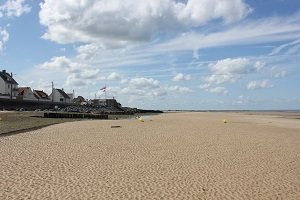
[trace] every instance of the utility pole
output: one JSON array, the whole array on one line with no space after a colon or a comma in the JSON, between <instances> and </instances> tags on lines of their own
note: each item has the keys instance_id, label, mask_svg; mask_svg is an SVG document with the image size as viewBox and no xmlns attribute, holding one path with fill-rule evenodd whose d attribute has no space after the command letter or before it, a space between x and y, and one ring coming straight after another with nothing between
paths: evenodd
<instances>
[{"instance_id":1,"label":"utility pole","mask_svg":"<svg viewBox=\"0 0 300 200\"><path fill-rule=\"evenodd\" d=\"M52 80L52 104L54 101L54 84Z\"/></svg>"},{"instance_id":2,"label":"utility pole","mask_svg":"<svg viewBox=\"0 0 300 200\"><path fill-rule=\"evenodd\" d=\"M13 83L12 85L13 75L11 71L11 81L10 79L11 87L10 98L12 101L12 94L13 88L12 90Z\"/></svg>"}]
</instances>

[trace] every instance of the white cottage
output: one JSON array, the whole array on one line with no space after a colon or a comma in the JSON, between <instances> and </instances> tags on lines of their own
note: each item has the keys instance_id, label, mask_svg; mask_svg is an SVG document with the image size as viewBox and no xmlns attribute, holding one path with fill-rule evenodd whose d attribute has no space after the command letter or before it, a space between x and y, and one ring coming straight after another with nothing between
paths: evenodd
<instances>
[{"instance_id":1,"label":"white cottage","mask_svg":"<svg viewBox=\"0 0 300 200\"><path fill-rule=\"evenodd\" d=\"M7 70L3 70L1 71L0 72L0 98L4 98L11 99L9 98L15 99L17 95L18 97L18 92L17 87L18 89L18 83L14 80L10 74L5 71Z\"/></svg>"},{"instance_id":2,"label":"white cottage","mask_svg":"<svg viewBox=\"0 0 300 200\"><path fill-rule=\"evenodd\" d=\"M17 99L22 100L30 100L35 101L39 100L38 96L35 94L33 92L30 87L19 87L18 90L18 95Z\"/></svg>"},{"instance_id":3,"label":"white cottage","mask_svg":"<svg viewBox=\"0 0 300 200\"><path fill-rule=\"evenodd\" d=\"M69 103L71 103L71 99L68 94L67 94L62 90L64 89L53 89L52 94L51 93L50 97L53 101L54 102Z\"/></svg>"},{"instance_id":4,"label":"white cottage","mask_svg":"<svg viewBox=\"0 0 300 200\"><path fill-rule=\"evenodd\" d=\"M33 90L33 93L38 97L38 101L41 101L46 102L44 101L48 102L51 101L51 100L48 94L42 90Z\"/></svg>"}]
</instances>

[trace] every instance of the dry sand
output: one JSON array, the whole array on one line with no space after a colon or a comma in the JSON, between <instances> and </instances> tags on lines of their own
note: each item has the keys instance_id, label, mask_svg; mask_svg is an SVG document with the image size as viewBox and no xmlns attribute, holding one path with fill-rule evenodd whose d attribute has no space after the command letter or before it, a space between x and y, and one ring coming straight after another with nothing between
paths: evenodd
<instances>
[{"instance_id":1,"label":"dry sand","mask_svg":"<svg viewBox=\"0 0 300 200\"><path fill-rule=\"evenodd\" d=\"M173 113L159 115L146 119L144 123L136 120L102 121L85 121L65 123L51 126L30 132L0 138L0 199L176 199L300 199L300 120L285 119L268 116L261 116L230 113ZM120 125L122 128L111 128L112 125ZM227 119L229 123L223 124L222 119Z\"/></svg>"}]
</instances>

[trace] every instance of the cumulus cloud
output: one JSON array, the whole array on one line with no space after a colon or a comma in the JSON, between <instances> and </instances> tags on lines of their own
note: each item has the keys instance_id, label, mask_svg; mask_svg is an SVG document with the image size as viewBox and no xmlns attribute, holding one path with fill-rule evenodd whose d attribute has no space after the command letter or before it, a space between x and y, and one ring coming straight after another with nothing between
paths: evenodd
<instances>
[{"instance_id":1,"label":"cumulus cloud","mask_svg":"<svg viewBox=\"0 0 300 200\"><path fill-rule=\"evenodd\" d=\"M216 62L210 64L209 66L211 70L212 74L204 79L207 83L211 85L214 84L233 83L237 81L240 77L241 74L246 74L254 72L258 70L258 66L259 66L263 65L258 63L258 62L254 63L248 59L246 58L225 58L227 59L220 60Z\"/></svg>"},{"instance_id":2,"label":"cumulus cloud","mask_svg":"<svg viewBox=\"0 0 300 200\"><path fill-rule=\"evenodd\" d=\"M134 78L130 80L129 79L129 83L130 87L137 89L149 89L158 88L160 83L159 82L159 81L152 78L147 78L142 77L138 78Z\"/></svg>"},{"instance_id":3,"label":"cumulus cloud","mask_svg":"<svg viewBox=\"0 0 300 200\"><path fill-rule=\"evenodd\" d=\"M119 73L113 72L107 77L107 80L115 81L116 80L120 80L121 79L121 75L117 74Z\"/></svg>"},{"instance_id":4,"label":"cumulus cloud","mask_svg":"<svg viewBox=\"0 0 300 200\"><path fill-rule=\"evenodd\" d=\"M217 87L209 89L206 91L217 94L222 94L226 95L228 92L226 88L224 87Z\"/></svg>"},{"instance_id":5,"label":"cumulus cloud","mask_svg":"<svg viewBox=\"0 0 300 200\"><path fill-rule=\"evenodd\" d=\"M263 89L273 87L273 85L268 81L270 80L263 80L261 81L257 80L253 80L255 81L250 81L247 85L247 89L251 90L258 89Z\"/></svg>"},{"instance_id":6,"label":"cumulus cloud","mask_svg":"<svg viewBox=\"0 0 300 200\"><path fill-rule=\"evenodd\" d=\"M283 70L281 71L275 72L272 76L276 78L282 78L287 76L287 71Z\"/></svg>"},{"instance_id":7,"label":"cumulus cloud","mask_svg":"<svg viewBox=\"0 0 300 200\"><path fill-rule=\"evenodd\" d=\"M175 85L176 86L170 86L162 85L161 82L152 78L138 77L136 77L123 82L124 86L125 87L109 87L107 91L111 94L116 95L126 95L128 99L129 98L148 98L153 99L158 98L162 98L169 94L183 94L192 92L192 90L191 89L187 87L183 87Z\"/></svg>"},{"instance_id":8,"label":"cumulus cloud","mask_svg":"<svg viewBox=\"0 0 300 200\"><path fill-rule=\"evenodd\" d=\"M227 59L217 61L216 63L210 65L211 70L215 73L218 74L238 74L247 73L251 71L252 71L253 68L250 68L248 67L250 62L249 59L245 58L234 58L236 59L229 58L225 58Z\"/></svg>"},{"instance_id":9,"label":"cumulus cloud","mask_svg":"<svg viewBox=\"0 0 300 200\"><path fill-rule=\"evenodd\" d=\"M239 75L231 74L224 74L226 75L218 74L213 74L210 76L205 78L204 80L208 83L209 83L209 85L215 84L232 83L236 82L239 79Z\"/></svg>"},{"instance_id":10,"label":"cumulus cloud","mask_svg":"<svg viewBox=\"0 0 300 200\"><path fill-rule=\"evenodd\" d=\"M210 87L210 84L206 83L207 84L202 84L198 87L201 89L206 89Z\"/></svg>"},{"instance_id":11,"label":"cumulus cloud","mask_svg":"<svg viewBox=\"0 0 300 200\"><path fill-rule=\"evenodd\" d=\"M279 68L275 66L273 67L272 67L270 71L271 71L271 77L276 78L283 78L287 76L287 71Z\"/></svg>"},{"instance_id":12,"label":"cumulus cloud","mask_svg":"<svg viewBox=\"0 0 300 200\"><path fill-rule=\"evenodd\" d=\"M31 7L27 4L26 5L25 0L8 0L2 4L0 4L0 18L4 16L11 17L18 17L25 13L29 13L31 11Z\"/></svg>"},{"instance_id":13,"label":"cumulus cloud","mask_svg":"<svg viewBox=\"0 0 300 200\"><path fill-rule=\"evenodd\" d=\"M50 80L46 80L42 78L41 78L37 80L25 81L25 82L21 80L19 81L21 82L18 81L20 85L20 87L31 87L33 89L37 90L41 90L45 92L49 95L50 95L52 91L52 87L51 82L48 81Z\"/></svg>"},{"instance_id":14,"label":"cumulus cloud","mask_svg":"<svg viewBox=\"0 0 300 200\"><path fill-rule=\"evenodd\" d=\"M162 97L166 95L167 95L167 91L165 87L161 86L161 84L159 81L152 78L138 77L130 79L128 79L125 83L124 81L125 86L123 87L108 87L107 91L111 94L116 95L125 95L129 97L130 98L134 97L135 98L151 98Z\"/></svg>"},{"instance_id":15,"label":"cumulus cloud","mask_svg":"<svg viewBox=\"0 0 300 200\"><path fill-rule=\"evenodd\" d=\"M217 86L218 85L229 83L234 83L240 80L241 76L244 75L252 73L256 73L260 71L265 65L265 63L258 60L251 60L247 58L225 58L227 59L220 60L213 62L208 65L212 74L208 76L203 79L205 83L201 84L199 88L212 93L219 94L227 94L228 90L227 89L223 87Z\"/></svg>"},{"instance_id":16,"label":"cumulus cloud","mask_svg":"<svg viewBox=\"0 0 300 200\"><path fill-rule=\"evenodd\" d=\"M77 57L82 60L89 60L93 58L96 54L98 49L99 49L98 45L94 44L85 44L87 45L82 45L76 48L77 53L78 53Z\"/></svg>"},{"instance_id":17,"label":"cumulus cloud","mask_svg":"<svg viewBox=\"0 0 300 200\"><path fill-rule=\"evenodd\" d=\"M64 56L60 56L58 57L54 57L50 59L50 61L45 62L42 64L38 66L42 69L55 70L65 70L69 68L70 68L71 64L71 60L67 58Z\"/></svg>"},{"instance_id":18,"label":"cumulus cloud","mask_svg":"<svg viewBox=\"0 0 300 200\"><path fill-rule=\"evenodd\" d=\"M170 91L180 93L189 93L193 91L189 88L187 87L174 86L172 86L167 89Z\"/></svg>"},{"instance_id":19,"label":"cumulus cloud","mask_svg":"<svg viewBox=\"0 0 300 200\"><path fill-rule=\"evenodd\" d=\"M84 64L74 62L68 58L67 59L64 55L59 57L54 57L49 60L51 61L48 61L40 65L39 66L40 69L50 70L60 72L64 72L68 75L67 76L65 84L66 86L81 87L86 86L86 85L95 83L95 80L97 80L99 76L99 69L96 69Z\"/></svg>"},{"instance_id":20,"label":"cumulus cloud","mask_svg":"<svg viewBox=\"0 0 300 200\"><path fill-rule=\"evenodd\" d=\"M177 73L172 79L174 81L186 81L191 80L191 75L185 75L181 73Z\"/></svg>"},{"instance_id":21,"label":"cumulus cloud","mask_svg":"<svg viewBox=\"0 0 300 200\"><path fill-rule=\"evenodd\" d=\"M166 0L147 0L142 1L130 0L125 1L121 0L100 0L80 1L58 0L45 0L41 5L41 9L39 15L41 24L47 27L47 30L43 37L60 43L86 42L96 42L112 47L117 47L125 45L132 42L149 41L155 34L163 32L175 32L179 30L189 30L192 28L201 26L211 20L220 19L227 23L231 23L243 19L251 12L251 8L242 0L190 0L186 1Z\"/></svg>"},{"instance_id":22,"label":"cumulus cloud","mask_svg":"<svg viewBox=\"0 0 300 200\"><path fill-rule=\"evenodd\" d=\"M6 29L4 29L0 27L0 53L2 52L4 48L4 44L9 40L9 34Z\"/></svg>"},{"instance_id":23,"label":"cumulus cloud","mask_svg":"<svg viewBox=\"0 0 300 200\"><path fill-rule=\"evenodd\" d=\"M234 101L233 104L240 105L246 105L250 103L254 103L255 102L248 97L246 97L242 95L240 95L237 100Z\"/></svg>"}]
</instances>

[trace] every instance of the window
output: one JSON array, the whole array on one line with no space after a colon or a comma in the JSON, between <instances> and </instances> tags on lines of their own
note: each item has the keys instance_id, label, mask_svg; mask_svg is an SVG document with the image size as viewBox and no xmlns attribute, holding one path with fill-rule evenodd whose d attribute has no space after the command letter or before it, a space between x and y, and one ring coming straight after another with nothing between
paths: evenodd
<instances>
[{"instance_id":1,"label":"window","mask_svg":"<svg viewBox=\"0 0 300 200\"><path fill-rule=\"evenodd\" d=\"M10 85L8 85L8 88L10 88Z\"/></svg>"},{"instance_id":2,"label":"window","mask_svg":"<svg viewBox=\"0 0 300 200\"><path fill-rule=\"evenodd\" d=\"M63 102L65 100L62 98L60 98L60 102Z\"/></svg>"}]
</instances>

